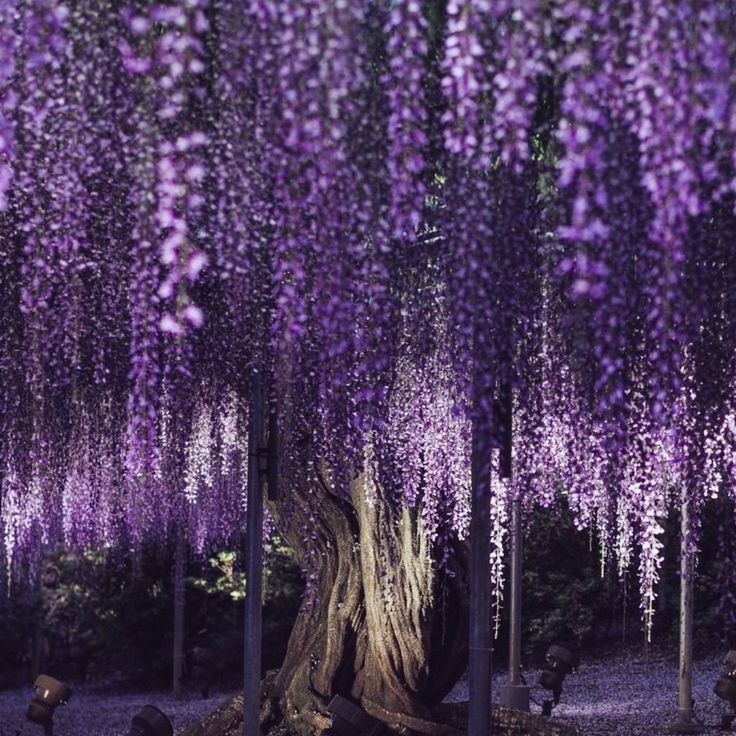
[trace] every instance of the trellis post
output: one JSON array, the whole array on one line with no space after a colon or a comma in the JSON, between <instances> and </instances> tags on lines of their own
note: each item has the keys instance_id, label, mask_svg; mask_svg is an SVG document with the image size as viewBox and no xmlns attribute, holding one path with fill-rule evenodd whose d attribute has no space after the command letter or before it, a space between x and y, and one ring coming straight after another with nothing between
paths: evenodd
<instances>
[{"instance_id":1,"label":"trellis post","mask_svg":"<svg viewBox=\"0 0 736 736\"><path fill-rule=\"evenodd\" d=\"M692 676L693 670L692 664L694 581L694 563L689 535L691 531L690 506L686 487L684 483L681 493L681 540L680 621L679 682L678 718L668 729L675 733L700 733L705 729L693 720Z\"/></svg>"},{"instance_id":2,"label":"trellis post","mask_svg":"<svg viewBox=\"0 0 736 736\"><path fill-rule=\"evenodd\" d=\"M469 695L468 736L487 736L492 733L492 666L490 544L491 522L490 506L491 498L491 454L493 447L499 450L499 477L511 478L512 456L512 392L510 383L506 381L501 385L499 398L493 402L492 417L485 417L476 403L473 413L471 448L471 473L470 578ZM481 379L476 368L474 375L474 394L476 402L481 394Z\"/></svg>"},{"instance_id":3,"label":"trellis post","mask_svg":"<svg viewBox=\"0 0 736 736\"><path fill-rule=\"evenodd\" d=\"M185 615L185 578L186 556L186 542L183 522L179 521L176 526L175 556L174 565L174 620L173 653L173 671L172 696L175 700L182 696L182 681L184 665L184 637Z\"/></svg>"},{"instance_id":4,"label":"trellis post","mask_svg":"<svg viewBox=\"0 0 736 736\"><path fill-rule=\"evenodd\" d=\"M262 463L266 454L263 441L264 427L264 390L261 375L256 375L253 382L250 409L249 424L245 567L246 583L244 629L244 646L243 733L247 736L256 736L259 732L260 722L262 611L262 571L263 567L262 546L263 513L262 474Z\"/></svg>"},{"instance_id":5,"label":"trellis post","mask_svg":"<svg viewBox=\"0 0 736 736\"><path fill-rule=\"evenodd\" d=\"M468 667L469 687L468 736L488 736L491 732L491 675L492 671L491 628L490 529L490 476L488 472L488 458L490 454L490 445L488 433L476 410L472 421L470 554L469 567L470 604L469 619L469 663Z\"/></svg>"},{"instance_id":6,"label":"trellis post","mask_svg":"<svg viewBox=\"0 0 736 736\"><path fill-rule=\"evenodd\" d=\"M502 706L518 710L529 711L530 707L530 691L528 686L522 684L521 677L521 632L522 618L521 613L522 561L521 500L518 496L513 498L511 510L511 536L510 611L509 658L509 683L502 687L500 701Z\"/></svg>"}]
</instances>

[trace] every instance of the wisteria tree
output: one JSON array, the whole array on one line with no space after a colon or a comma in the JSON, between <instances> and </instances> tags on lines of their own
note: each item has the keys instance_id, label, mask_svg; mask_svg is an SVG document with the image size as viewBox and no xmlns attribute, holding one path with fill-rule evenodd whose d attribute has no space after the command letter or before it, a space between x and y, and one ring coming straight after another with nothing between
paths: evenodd
<instances>
[{"instance_id":1,"label":"wisteria tree","mask_svg":"<svg viewBox=\"0 0 736 736\"><path fill-rule=\"evenodd\" d=\"M661 557L661 518L682 496L693 510L692 550L698 545L698 510L708 497L734 493L736 294L735 224L736 14L722 0L450 0L378 2L146 0L4 0L0 12L0 501L4 561L9 575L26 575L45 546L55 543L133 547L182 527L199 549L237 537L242 522L248 403L256 375L265 384L282 433L280 496L269 502L270 519L295 550L310 580L283 666L269 692L269 710L301 734L319 732L332 694L350 695L378 718L408 731L442 733L431 711L464 670L467 653L467 559L472 441L491 446L500 430L498 402L509 389L513 397L513 479L497 479L495 450L482 458L479 476L492 476L492 565L499 601L508 499L545 504L564 494L582 526L594 527L604 552L623 571L638 559L644 619L650 625Z\"/></svg>"}]
</instances>

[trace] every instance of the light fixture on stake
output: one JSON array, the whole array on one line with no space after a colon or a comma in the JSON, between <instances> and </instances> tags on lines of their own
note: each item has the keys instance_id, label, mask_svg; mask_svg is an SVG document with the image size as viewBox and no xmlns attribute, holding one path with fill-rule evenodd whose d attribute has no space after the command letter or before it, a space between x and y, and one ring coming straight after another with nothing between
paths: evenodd
<instances>
[{"instance_id":1,"label":"light fixture on stake","mask_svg":"<svg viewBox=\"0 0 736 736\"><path fill-rule=\"evenodd\" d=\"M127 736L173 736L173 728L169 719L161 710L154 706L150 705L146 705L133 717L132 724Z\"/></svg>"},{"instance_id":2,"label":"light fixture on stake","mask_svg":"<svg viewBox=\"0 0 736 736\"><path fill-rule=\"evenodd\" d=\"M40 674L34 682L34 696L26 712L26 719L43 727L45 736L53 736L53 716L56 707L67 703L71 697L72 691L60 681L46 675Z\"/></svg>"},{"instance_id":3,"label":"light fixture on stake","mask_svg":"<svg viewBox=\"0 0 736 736\"><path fill-rule=\"evenodd\" d=\"M325 736L380 736L385 733L385 725L377 719L371 716L362 709L350 701L336 694L326 708L332 717L332 725L324 732Z\"/></svg>"},{"instance_id":4,"label":"light fixture on stake","mask_svg":"<svg viewBox=\"0 0 736 736\"><path fill-rule=\"evenodd\" d=\"M724 661L725 673L717 680L714 690L715 694L731 706L732 714L724 714L721 719L721 728L725 730L732 730L732 726L733 722L736 717L736 650L730 650L726 656Z\"/></svg>"},{"instance_id":5,"label":"light fixture on stake","mask_svg":"<svg viewBox=\"0 0 736 736\"><path fill-rule=\"evenodd\" d=\"M541 687L552 692L553 700L544 700L542 715L550 716L553 707L559 703L562 690L562 686L565 676L579 667L579 658L577 654L563 646L553 645L548 649L539 682Z\"/></svg>"}]
</instances>

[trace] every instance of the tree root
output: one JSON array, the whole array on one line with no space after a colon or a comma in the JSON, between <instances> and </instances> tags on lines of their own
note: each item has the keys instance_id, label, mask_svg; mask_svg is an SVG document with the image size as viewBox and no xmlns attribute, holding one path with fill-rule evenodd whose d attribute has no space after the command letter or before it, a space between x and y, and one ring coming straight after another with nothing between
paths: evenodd
<instances>
[{"instance_id":1,"label":"tree root","mask_svg":"<svg viewBox=\"0 0 736 736\"><path fill-rule=\"evenodd\" d=\"M366 712L387 724L390 729L402 733L426 734L430 736L461 736L464 732L454 726L425 718L389 710L376 703L370 701L364 698L362 704Z\"/></svg>"},{"instance_id":2,"label":"tree root","mask_svg":"<svg viewBox=\"0 0 736 736\"><path fill-rule=\"evenodd\" d=\"M427 734L431 736L461 736L467 733L468 702L440 704L433 709L430 720L387 710L376 704L363 702L363 706L367 712L385 723L390 731L408 736ZM579 736L579 732L574 727L534 714L497 707L492 713L494 734L498 736ZM186 728L179 736L242 736L242 695L237 695L223 703L197 723ZM297 736L287 725L279 711L277 702L267 696L268 688L266 684L262 704L261 733L270 736ZM313 733L317 736L332 724L328 714L315 711L311 720Z\"/></svg>"}]
</instances>

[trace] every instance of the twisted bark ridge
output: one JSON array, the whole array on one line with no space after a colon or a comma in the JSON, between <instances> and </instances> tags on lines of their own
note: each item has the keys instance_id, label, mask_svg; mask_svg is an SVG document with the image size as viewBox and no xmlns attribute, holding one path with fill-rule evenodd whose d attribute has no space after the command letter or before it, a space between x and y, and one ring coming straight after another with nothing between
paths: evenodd
<instances>
[{"instance_id":1,"label":"twisted bark ridge","mask_svg":"<svg viewBox=\"0 0 736 736\"><path fill-rule=\"evenodd\" d=\"M313 594L305 598L290 639L287 655L272 688L271 701L290 729L301 734L316 734L327 724L326 705L335 693L351 698L371 714L398 730L435 734L449 732L432 718L432 707L441 701L464 671L467 660L467 584L463 550L458 546L454 561L440 571L432 555L432 546L420 519L419 509L397 508L373 488L368 494L363 475L354 482L350 498L337 497L323 481L314 490L308 509L312 537L321 565ZM299 555L303 550L303 512L296 504L281 531ZM282 510L272 507L274 518L284 520Z\"/></svg>"}]
</instances>

